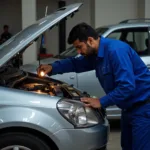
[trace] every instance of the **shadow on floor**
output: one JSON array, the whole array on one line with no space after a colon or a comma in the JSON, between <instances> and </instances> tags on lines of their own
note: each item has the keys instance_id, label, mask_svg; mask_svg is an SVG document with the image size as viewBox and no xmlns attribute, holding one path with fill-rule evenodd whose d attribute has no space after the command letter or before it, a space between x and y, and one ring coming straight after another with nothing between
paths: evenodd
<instances>
[{"instance_id":1,"label":"shadow on floor","mask_svg":"<svg viewBox=\"0 0 150 150\"><path fill-rule=\"evenodd\" d=\"M120 131L120 120L119 119L117 120L109 120L110 126L110 130L113 131Z\"/></svg>"}]
</instances>

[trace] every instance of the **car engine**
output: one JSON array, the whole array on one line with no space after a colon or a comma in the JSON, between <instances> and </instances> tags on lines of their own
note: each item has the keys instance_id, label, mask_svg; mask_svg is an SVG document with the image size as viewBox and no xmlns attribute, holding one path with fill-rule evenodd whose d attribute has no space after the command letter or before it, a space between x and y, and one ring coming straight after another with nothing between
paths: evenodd
<instances>
[{"instance_id":1,"label":"car engine","mask_svg":"<svg viewBox=\"0 0 150 150\"><path fill-rule=\"evenodd\" d=\"M88 93L79 91L79 90L72 86L57 80L46 77L39 77L38 75L30 73L24 71L14 67L10 65L8 65L0 68L0 86L17 89L27 91L36 93L41 94L46 94L52 96L56 96L71 99L76 100L80 100L81 97L90 97L90 95ZM99 113L102 118L105 118L106 114L106 110L101 108L102 109L97 109L98 115Z\"/></svg>"},{"instance_id":2,"label":"car engine","mask_svg":"<svg viewBox=\"0 0 150 150\"><path fill-rule=\"evenodd\" d=\"M52 96L56 96L68 98L75 99L79 99L84 96L89 97L89 95L85 92L83 93L71 86L65 83L46 77L42 78L43 77L39 77L35 74L31 74L18 69L10 66L8 67L4 67L4 68L0 70L0 85L3 86L18 89L36 93L41 94L46 94Z\"/></svg>"}]
</instances>

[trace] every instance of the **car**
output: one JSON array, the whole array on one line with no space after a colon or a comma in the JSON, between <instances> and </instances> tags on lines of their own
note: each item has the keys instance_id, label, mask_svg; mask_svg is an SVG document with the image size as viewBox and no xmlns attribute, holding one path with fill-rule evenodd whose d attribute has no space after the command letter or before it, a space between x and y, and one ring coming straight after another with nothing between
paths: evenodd
<instances>
[{"instance_id":1,"label":"car","mask_svg":"<svg viewBox=\"0 0 150 150\"><path fill-rule=\"evenodd\" d=\"M90 97L89 93L84 93L78 89L66 83L51 78L38 76L37 74L31 73L20 69L20 67L15 67L14 62L16 58L21 57L24 51L31 45L40 38L41 39L43 33L57 24L63 19L75 13L81 7L82 3L75 3L57 10L53 13L43 18L20 32L4 43L0 47L0 140L0 150L9 150L13 149L18 150L80 150L104 150L106 149L109 136L109 123L106 117L105 110L103 109L95 109L85 106L80 100L80 98L86 96Z\"/></svg>"},{"instance_id":2,"label":"car","mask_svg":"<svg viewBox=\"0 0 150 150\"><path fill-rule=\"evenodd\" d=\"M123 41L130 45L140 56L149 69L150 69L150 41L150 19L140 18L142 19L130 19L122 21L121 22L114 25L109 25L100 27L96 29L100 36L111 38ZM61 75L55 75L51 76L51 78L58 79L76 87L84 92L88 92L91 96L96 97L101 97L105 95L104 91L100 85L98 80L95 75L95 70L92 70L94 71L90 71L81 73L75 73L73 72L69 73L65 73ZM76 50L72 45L71 47L66 50L59 55L57 55L54 57L41 60L42 65L43 64L49 64L60 59L64 59L70 57L80 57ZM121 115L121 109L116 106L111 106L106 109L107 115L108 120L115 119L120 119ZM24 65L22 68L26 70L30 70L32 72L36 73L36 69L38 64L38 61L34 62L35 63Z\"/></svg>"}]
</instances>

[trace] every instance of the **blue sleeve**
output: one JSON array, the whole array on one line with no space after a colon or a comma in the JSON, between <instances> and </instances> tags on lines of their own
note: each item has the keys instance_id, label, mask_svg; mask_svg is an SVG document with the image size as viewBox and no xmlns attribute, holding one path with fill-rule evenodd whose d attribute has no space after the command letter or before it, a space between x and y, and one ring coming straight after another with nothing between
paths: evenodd
<instances>
[{"instance_id":1,"label":"blue sleeve","mask_svg":"<svg viewBox=\"0 0 150 150\"><path fill-rule=\"evenodd\" d=\"M58 61L55 62L51 64L53 69L52 68L52 72L53 76L55 74L60 74L70 72L74 72L78 73L92 70L94 69L94 61L95 59L91 57L87 58L83 56L79 56L81 57L73 57L65 59Z\"/></svg>"},{"instance_id":2,"label":"blue sleeve","mask_svg":"<svg viewBox=\"0 0 150 150\"><path fill-rule=\"evenodd\" d=\"M135 89L135 81L132 62L131 58L132 59L130 55L131 51L130 52L129 47L126 47L126 50L125 48L119 49L114 50L110 52L109 57L111 64L113 72L113 73L115 80L116 87L113 91L109 93L105 96L101 98L100 97L100 102L102 106L103 107L107 107L113 105L118 105L122 103L122 101L126 100L129 96L131 96L133 92Z\"/></svg>"}]
</instances>

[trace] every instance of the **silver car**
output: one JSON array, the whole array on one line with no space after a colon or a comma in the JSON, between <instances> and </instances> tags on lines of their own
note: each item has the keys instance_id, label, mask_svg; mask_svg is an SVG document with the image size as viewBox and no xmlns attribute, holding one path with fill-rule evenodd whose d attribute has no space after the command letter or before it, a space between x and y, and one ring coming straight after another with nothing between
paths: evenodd
<instances>
[{"instance_id":1,"label":"silver car","mask_svg":"<svg viewBox=\"0 0 150 150\"><path fill-rule=\"evenodd\" d=\"M0 46L0 149L3 150L99 150L105 150L107 145L109 132L109 124L106 118L105 110L101 109L94 109L84 106L82 102L80 102L80 98L84 96L91 96L87 93L84 93L70 85L55 79L44 77L39 77L35 74L24 71L14 67L14 64L26 49L39 38L41 38L41 34L69 15L77 11L82 4L78 3L67 6L40 20L25 29Z\"/></svg>"},{"instance_id":2,"label":"silver car","mask_svg":"<svg viewBox=\"0 0 150 150\"><path fill-rule=\"evenodd\" d=\"M149 47L150 41L149 36L150 38L150 18L149 20L143 19L133 19L129 20L126 20L119 23L115 25L111 25L100 27L96 29L100 36L116 39L121 40L129 44L133 49L137 51L137 52L148 67L150 68L150 51ZM51 76L51 78L58 79L76 87L84 92L84 91L95 97L101 97L105 95L104 91L100 85L98 80L95 75L95 70L92 70L94 71L90 71L81 73L73 73L75 72L70 73L66 73L61 75L57 75ZM49 64L59 59L63 59L69 57L78 57L81 55L78 55L76 49L73 47L71 47L59 55L54 57L55 58L50 58L42 60L41 63L45 64ZM111 106L106 109L108 119L120 119L121 114L121 110L116 106ZM37 67L38 62L36 62L31 65L26 65L22 68L24 68L28 70L36 72L35 68Z\"/></svg>"}]
</instances>

